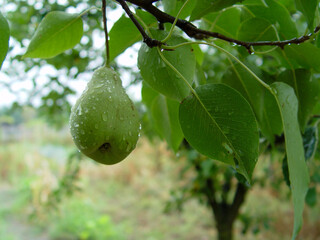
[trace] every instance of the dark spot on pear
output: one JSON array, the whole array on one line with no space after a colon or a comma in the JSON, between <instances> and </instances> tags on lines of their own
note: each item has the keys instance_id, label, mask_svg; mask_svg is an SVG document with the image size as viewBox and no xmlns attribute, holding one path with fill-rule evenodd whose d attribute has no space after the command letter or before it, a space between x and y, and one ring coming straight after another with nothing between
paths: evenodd
<instances>
[{"instance_id":1,"label":"dark spot on pear","mask_svg":"<svg viewBox=\"0 0 320 240\"><path fill-rule=\"evenodd\" d=\"M106 143L102 144L99 148L99 151L103 153L109 150L111 146L110 143Z\"/></svg>"}]
</instances>

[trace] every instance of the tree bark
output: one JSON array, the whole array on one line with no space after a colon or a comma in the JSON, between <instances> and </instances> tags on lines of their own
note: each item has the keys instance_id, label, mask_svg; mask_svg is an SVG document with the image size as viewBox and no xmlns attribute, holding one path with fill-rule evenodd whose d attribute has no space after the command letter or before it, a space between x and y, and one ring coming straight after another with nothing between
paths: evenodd
<instances>
[{"instance_id":1,"label":"tree bark","mask_svg":"<svg viewBox=\"0 0 320 240\"><path fill-rule=\"evenodd\" d=\"M233 200L231 204L229 204L224 200L218 202L215 196L215 190L213 181L209 178L206 183L205 195L207 196L208 203L211 208L216 223L216 227L218 232L218 240L233 240L233 225L239 214L239 210L241 206L244 202L246 194L248 190L246 186L239 182L238 181L236 192Z\"/></svg>"},{"instance_id":2,"label":"tree bark","mask_svg":"<svg viewBox=\"0 0 320 240\"><path fill-rule=\"evenodd\" d=\"M233 240L233 222L224 222L220 223L218 221L216 226L218 231L218 240Z\"/></svg>"}]
</instances>

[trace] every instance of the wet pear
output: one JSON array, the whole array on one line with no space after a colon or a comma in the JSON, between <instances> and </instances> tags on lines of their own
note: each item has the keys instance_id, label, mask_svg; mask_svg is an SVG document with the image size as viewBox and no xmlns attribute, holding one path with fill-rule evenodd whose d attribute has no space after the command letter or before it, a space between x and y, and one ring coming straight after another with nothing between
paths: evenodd
<instances>
[{"instance_id":1,"label":"wet pear","mask_svg":"<svg viewBox=\"0 0 320 240\"><path fill-rule=\"evenodd\" d=\"M92 78L88 83L86 88L71 110L70 121L70 128L72 137L74 142L81 152L95 161L105 164L114 164L119 162L126 158L135 147L138 139L140 125L137 111L124 89L120 78L116 72L110 68L106 67L101 67L95 71Z\"/></svg>"}]
</instances>

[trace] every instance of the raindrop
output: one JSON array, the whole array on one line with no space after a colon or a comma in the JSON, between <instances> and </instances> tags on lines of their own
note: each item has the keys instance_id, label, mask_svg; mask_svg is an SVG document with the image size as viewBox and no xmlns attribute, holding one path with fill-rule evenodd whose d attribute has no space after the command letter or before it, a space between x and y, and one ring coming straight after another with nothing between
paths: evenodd
<instances>
[{"instance_id":1,"label":"raindrop","mask_svg":"<svg viewBox=\"0 0 320 240\"><path fill-rule=\"evenodd\" d=\"M82 109L80 104L77 109L77 113L78 115L82 115Z\"/></svg>"},{"instance_id":2,"label":"raindrop","mask_svg":"<svg viewBox=\"0 0 320 240\"><path fill-rule=\"evenodd\" d=\"M131 149L131 144L128 144L126 150L128 153Z\"/></svg>"},{"instance_id":3,"label":"raindrop","mask_svg":"<svg viewBox=\"0 0 320 240\"><path fill-rule=\"evenodd\" d=\"M82 149L86 149L86 147L85 147L80 144L80 148Z\"/></svg>"},{"instance_id":4,"label":"raindrop","mask_svg":"<svg viewBox=\"0 0 320 240\"><path fill-rule=\"evenodd\" d=\"M272 88L273 93L277 95L278 93L276 89Z\"/></svg>"},{"instance_id":5,"label":"raindrop","mask_svg":"<svg viewBox=\"0 0 320 240\"><path fill-rule=\"evenodd\" d=\"M102 117L103 121L107 121L108 120L108 116L105 111L102 115Z\"/></svg>"},{"instance_id":6,"label":"raindrop","mask_svg":"<svg viewBox=\"0 0 320 240\"><path fill-rule=\"evenodd\" d=\"M94 86L95 89L103 87L104 84L102 83Z\"/></svg>"},{"instance_id":7,"label":"raindrop","mask_svg":"<svg viewBox=\"0 0 320 240\"><path fill-rule=\"evenodd\" d=\"M161 68L165 68L166 66L166 64L162 61L161 60L160 67Z\"/></svg>"}]
</instances>

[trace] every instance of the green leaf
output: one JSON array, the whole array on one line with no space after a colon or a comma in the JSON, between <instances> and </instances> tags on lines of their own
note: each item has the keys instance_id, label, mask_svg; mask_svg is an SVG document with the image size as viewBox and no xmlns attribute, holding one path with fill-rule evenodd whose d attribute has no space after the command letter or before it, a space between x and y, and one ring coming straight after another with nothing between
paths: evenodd
<instances>
[{"instance_id":1,"label":"green leaf","mask_svg":"<svg viewBox=\"0 0 320 240\"><path fill-rule=\"evenodd\" d=\"M165 139L169 146L176 152L178 149L183 139L183 134L180 126L178 114L179 106L178 102L167 98L155 91L145 82L143 82L142 93L142 99L143 103L147 106L147 113L149 117L151 123L154 127L158 133L161 138Z\"/></svg>"},{"instance_id":2,"label":"green leaf","mask_svg":"<svg viewBox=\"0 0 320 240\"><path fill-rule=\"evenodd\" d=\"M162 1L164 8L164 12L171 15L175 17L178 13L181 8L185 2L187 0L162 0ZM190 15L197 1L195 0L189 0L189 1L184 8L181 13L179 17L180 19L184 19Z\"/></svg>"},{"instance_id":3,"label":"green leaf","mask_svg":"<svg viewBox=\"0 0 320 240\"><path fill-rule=\"evenodd\" d=\"M274 135L276 135L280 136L283 132L283 128L281 120L281 115L275 98L269 91L265 91L264 93L263 100L263 119L261 125L261 131L272 144L274 141Z\"/></svg>"},{"instance_id":4,"label":"green leaf","mask_svg":"<svg viewBox=\"0 0 320 240\"><path fill-rule=\"evenodd\" d=\"M135 26L132 21L128 18L124 15L121 16L119 20L117 20L110 31L109 35L110 39L109 44L110 48L110 60L112 60L133 44L141 40L142 38L140 33Z\"/></svg>"},{"instance_id":5,"label":"green leaf","mask_svg":"<svg viewBox=\"0 0 320 240\"><path fill-rule=\"evenodd\" d=\"M235 90L223 84L207 84L199 86L195 89L196 95L192 95L183 100L180 106L179 113L180 124L185 137L190 144L199 152L213 159L221 161L236 167L237 171L241 173L250 182L251 176L258 157L259 138L257 124L252 109L246 100Z\"/></svg>"},{"instance_id":6,"label":"green leaf","mask_svg":"<svg viewBox=\"0 0 320 240\"><path fill-rule=\"evenodd\" d=\"M261 119L262 115L263 93L264 89L258 81L245 69L241 65L237 64L232 64L230 68L226 71L222 78L222 83L224 83L235 89L241 93L244 98L250 103L254 111L257 118ZM249 63L245 63L251 70L254 66L249 65ZM255 68L255 70L259 70Z\"/></svg>"},{"instance_id":7,"label":"green leaf","mask_svg":"<svg viewBox=\"0 0 320 240\"><path fill-rule=\"evenodd\" d=\"M241 2L241 0L198 0L191 14L190 20L193 21L199 19L205 15L212 12L217 12L238 2Z\"/></svg>"},{"instance_id":8,"label":"green leaf","mask_svg":"<svg viewBox=\"0 0 320 240\"><path fill-rule=\"evenodd\" d=\"M198 46L200 45L194 44L193 47L195 57L198 64L201 65L203 62L204 58L204 54L200 47Z\"/></svg>"},{"instance_id":9,"label":"green leaf","mask_svg":"<svg viewBox=\"0 0 320 240\"><path fill-rule=\"evenodd\" d=\"M304 133L303 136L303 142L305 154L306 161L312 158L314 156L317 149L318 137L318 129L317 125L315 126L310 126L306 128Z\"/></svg>"},{"instance_id":10,"label":"green leaf","mask_svg":"<svg viewBox=\"0 0 320 240\"><path fill-rule=\"evenodd\" d=\"M305 202L306 200L307 205L311 206L309 207L314 207L316 205L317 201L317 192L315 187L311 187L313 188L309 188L308 193L307 191Z\"/></svg>"},{"instance_id":11,"label":"green leaf","mask_svg":"<svg viewBox=\"0 0 320 240\"><path fill-rule=\"evenodd\" d=\"M153 101L152 110L152 114L153 120L155 124L155 127L161 137L165 139L169 146L170 146L176 153L183 139L183 134L180 126L179 119L179 102L172 100L167 98L162 95L158 95Z\"/></svg>"},{"instance_id":12,"label":"green leaf","mask_svg":"<svg viewBox=\"0 0 320 240\"><path fill-rule=\"evenodd\" d=\"M9 45L10 31L9 26L7 21L4 17L0 11L0 33L1 31L0 38L0 70L2 66L2 64L7 54L8 49Z\"/></svg>"},{"instance_id":13,"label":"green leaf","mask_svg":"<svg viewBox=\"0 0 320 240\"><path fill-rule=\"evenodd\" d=\"M141 34L131 20L127 18L124 13L115 23L109 33L109 39L110 37L109 44L110 56L110 60L112 60L127 49L127 48L131 46L135 43L142 40ZM149 27L157 24L156 19L150 14L141 10L137 10L137 14Z\"/></svg>"},{"instance_id":14,"label":"green leaf","mask_svg":"<svg viewBox=\"0 0 320 240\"><path fill-rule=\"evenodd\" d=\"M42 20L33 36L26 52L23 56L23 58L29 57L32 58L51 58L63 52L68 49L72 48L79 43L83 34L83 25L81 17L79 14L71 14L63 12L58 11L54 11L48 13Z\"/></svg>"},{"instance_id":15,"label":"green leaf","mask_svg":"<svg viewBox=\"0 0 320 240\"><path fill-rule=\"evenodd\" d=\"M313 26L315 14L315 12L317 8L318 1L316 0L295 0L296 8L303 14L307 21L308 25L310 31L313 32Z\"/></svg>"},{"instance_id":16,"label":"green leaf","mask_svg":"<svg viewBox=\"0 0 320 240\"><path fill-rule=\"evenodd\" d=\"M287 84L279 82L276 82L271 85L274 95L277 100L278 106L280 110L284 129L285 141L290 181L293 198L294 212L294 227L292 237L292 239L295 239L302 226L304 202L305 197L308 190L309 180L309 176L304 154L303 144L298 121L298 101L294 93L294 90Z\"/></svg>"},{"instance_id":17,"label":"green leaf","mask_svg":"<svg viewBox=\"0 0 320 240\"><path fill-rule=\"evenodd\" d=\"M312 182L313 182L317 184L319 184L320 182L320 167L318 166L316 166L314 170L314 172L312 176L311 177Z\"/></svg>"},{"instance_id":18,"label":"green leaf","mask_svg":"<svg viewBox=\"0 0 320 240\"><path fill-rule=\"evenodd\" d=\"M142 99L143 103L150 109L152 108L152 104L155 99L160 94L154 90L145 82L143 82L141 91Z\"/></svg>"},{"instance_id":19,"label":"green leaf","mask_svg":"<svg viewBox=\"0 0 320 240\"><path fill-rule=\"evenodd\" d=\"M154 120L152 116L152 106L154 99L156 99L160 94L154 90L145 82L143 82L142 85L141 91L142 101L143 103L146 107L146 114L144 114L142 121L143 128L145 135L151 139L152 139L155 134L154 127L155 125Z\"/></svg>"},{"instance_id":20,"label":"green leaf","mask_svg":"<svg viewBox=\"0 0 320 240\"><path fill-rule=\"evenodd\" d=\"M268 139L271 142L273 142L275 134L281 134L282 130L281 118L280 113L278 109L277 104L273 96L261 86L252 75L247 72L243 67L238 64L233 64L230 68L224 75L221 82L230 86L240 92L245 99L249 102L252 107L262 132ZM258 69L247 62L246 61L246 65L252 69L257 75L261 75Z\"/></svg>"},{"instance_id":21,"label":"green leaf","mask_svg":"<svg viewBox=\"0 0 320 240\"><path fill-rule=\"evenodd\" d=\"M241 10L237 8L230 8L223 11L221 11L217 13L212 13L205 16L202 20L202 24L201 28L208 29L206 30L218 32L226 36L235 38L241 21L240 20Z\"/></svg>"},{"instance_id":22,"label":"green leaf","mask_svg":"<svg viewBox=\"0 0 320 240\"><path fill-rule=\"evenodd\" d=\"M268 41L277 40L277 36L275 30L270 22L264 19L260 18L250 18L250 19L243 21L240 26L238 30L238 38L239 40L248 41L253 41L251 42L258 41Z\"/></svg>"},{"instance_id":23,"label":"green leaf","mask_svg":"<svg viewBox=\"0 0 320 240\"><path fill-rule=\"evenodd\" d=\"M206 80L205 72L204 71L200 65L198 64L196 64L196 70L194 78L194 85L196 86L203 85L207 83Z\"/></svg>"},{"instance_id":24,"label":"green leaf","mask_svg":"<svg viewBox=\"0 0 320 240\"><path fill-rule=\"evenodd\" d=\"M284 178L285 181L288 187L290 187L291 183L290 184L289 174L288 163L287 156L285 156L282 163L282 171Z\"/></svg>"},{"instance_id":25,"label":"green leaf","mask_svg":"<svg viewBox=\"0 0 320 240\"><path fill-rule=\"evenodd\" d=\"M278 77L278 81L284 82L291 86L294 90L299 102L298 117L301 129L304 130L308 120L313 111L313 109L319 100L320 90L320 82L316 79L311 77L311 71L304 69L298 69L294 71L294 74L291 70L287 70L281 73Z\"/></svg>"},{"instance_id":26,"label":"green leaf","mask_svg":"<svg viewBox=\"0 0 320 240\"><path fill-rule=\"evenodd\" d=\"M288 67L289 69L291 65L296 68L300 67L300 66L307 69L312 68L316 71L320 73L320 48L318 48L312 44L310 43L304 43L299 45L295 45L285 46L284 50L286 55L289 60L290 64ZM284 55L281 53L282 50L277 50L281 52L280 55Z\"/></svg>"},{"instance_id":27,"label":"green leaf","mask_svg":"<svg viewBox=\"0 0 320 240\"><path fill-rule=\"evenodd\" d=\"M189 94L190 90L188 86L179 75L168 66L161 58L157 48L150 49L146 44L143 44L140 49L138 55L138 66L143 78L152 88L166 96L174 99L181 100ZM190 84L192 83L194 77L196 62L192 47L188 45L186 46L180 47L173 51L164 51L163 54L168 61L185 77ZM179 36L173 35L167 43L169 45L175 45L186 42L186 40ZM154 38L162 40L167 36L167 32L159 30L152 30L152 34Z\"/></svg>"},{"instance_id":28,"label":"green leaf","mask_svg":"<svg viewBox=\"0 0 320 240\"><path fill-rule=\"evenodd\" d=\"M245 4L246 8L250 11L250 13L249 17L251 18L253 13L254 17L258 17L266 20L275 25L279 23L279 32L280 38L284 39L288 39L296 37L298 33L297 32L296 26L294 22L292 20L290 13L287 8L280 3L280 2L272 0L265 0L266 5L262 3L258 4L250 5L252 4Z\"/></svg>"}]
</instances>

